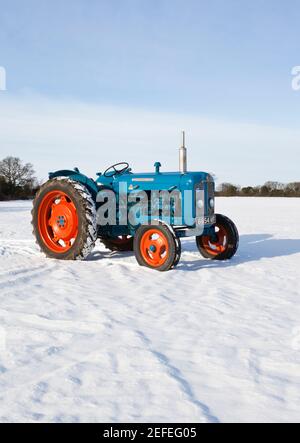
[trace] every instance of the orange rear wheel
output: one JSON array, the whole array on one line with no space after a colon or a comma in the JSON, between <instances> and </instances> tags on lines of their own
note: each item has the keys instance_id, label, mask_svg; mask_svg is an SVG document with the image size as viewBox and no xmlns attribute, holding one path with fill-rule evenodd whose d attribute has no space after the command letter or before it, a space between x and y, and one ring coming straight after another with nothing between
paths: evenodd
<instances>
[{"instance_id":1,"label":"orange rear wheel","mask_svg":"<svg viewBox=\"0 0 300 443\"><path fill-rule=\"evenodd\" d=\"M76 208L70 197L65 193L59 190L55 190L45 195L39 207L38 214L38 226L39 232L44 242L51 251L58 253L63 253L69 250L73 245L78 233L78 218Z\"/></svg>"},{"instance_id":2,"label":"orange rear wheel","mask_svg":"<svg viewBox=\"0 0 300 443\"><path fill-rule=\"evenodd\" d=\"M124 252L133 250L133 237L129 235L123 235L116 237L104 236L100 237L101 241L106 247L107 248L113 251L119 251Z\"/></svg>"},{"instance_id":3,"label":"orange rear wheel","mask_svg":"<svg viewBox=\"0 0 300 443\"><path fill-rule=\"evenodd\" d=\"M32 213L32 220L33 232L40 248L48 257L69 260L81 260L87 257L93 248L97 237L97 231L96 210L95 203L90 192L84 185L73 180L67 177L57 177L48 181L41 186L34 199Z\"/></svg>"}]
</instances>

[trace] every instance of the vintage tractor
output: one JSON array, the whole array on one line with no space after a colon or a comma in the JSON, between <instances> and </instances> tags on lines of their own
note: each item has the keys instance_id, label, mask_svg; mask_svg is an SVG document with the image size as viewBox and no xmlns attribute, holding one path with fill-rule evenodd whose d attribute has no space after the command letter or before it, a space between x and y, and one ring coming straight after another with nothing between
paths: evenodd
<instances>
[{"instance_id":1,"label":"vintage tractor","mask_svg":"<svg viewBox=\"0 0 300 443\"><path fill-rule=\"evenodd\" d=\"M215 214L214 181L210 174L203 172L188 172L184 138L180 151L180 172L161 172L161 163L155 163L155 173L133 173L128 163L118 163L109 168L95 180L84 175L76 168L72 170L62 170L49 174L49 180L41 186L33 202L32 217L33 231L40 249L50 258L70 260L85 259L92 250L98 237L111 251L134 251L138 264L162 271L170 270L178 264L181 254L181 238L194 236L201 255L207 259L224 260L232 258L238 249L239 235L235 224L224 215ZM107 216L111 206L114 217ZM128 215L134 209L135 218ZM108 206L109 195L114 197ZM192 208L187 212L188 200ZM144 204L137 209L137 203L141 204L142 199ZM172 198L164 200L169 193ZM182 215L188 213L188 220ZM151 197L156 193L156 201ZM173 198L176 191L178 199ZM164 193L163 199L158 193Z\"/></svg>"}]
</instances>

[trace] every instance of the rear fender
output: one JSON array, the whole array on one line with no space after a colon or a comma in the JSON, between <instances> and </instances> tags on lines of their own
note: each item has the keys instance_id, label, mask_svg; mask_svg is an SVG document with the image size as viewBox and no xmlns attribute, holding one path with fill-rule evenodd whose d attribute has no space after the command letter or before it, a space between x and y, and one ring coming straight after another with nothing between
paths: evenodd
<instances>
[{"instance_id":1,"label":"rear fender","mask_svg":"<svg viewBox=\"0 0 300 443\"><path fill-rule=\"evenodd\" d=\"M96 201L96 197L98 192L98 188L96 183L93 179L89 178L83 174L76 170L60 170L58 171L49 173L49 179L52 179L56 177L67 177L84 185L90 192L94 200Z\"/></svg>"}]
</instances>

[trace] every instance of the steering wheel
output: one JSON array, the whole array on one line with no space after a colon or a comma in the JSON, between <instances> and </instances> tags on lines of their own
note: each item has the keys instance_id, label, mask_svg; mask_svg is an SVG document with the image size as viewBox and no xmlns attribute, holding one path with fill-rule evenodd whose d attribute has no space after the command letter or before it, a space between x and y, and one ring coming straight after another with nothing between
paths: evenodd
<instances>
[{"instance_id":1,"label":"steering wheel","mask_svg":"<svg viewBox=\"0 0 300 443\"><path fill-rule=\"evenodd\" d=\"M103 175L106 177L110 178L116 175L118 175L122 174L129 168L129 164L126 162L121 162L111 166L105 171Z\"/></svg>"}]
</instances>

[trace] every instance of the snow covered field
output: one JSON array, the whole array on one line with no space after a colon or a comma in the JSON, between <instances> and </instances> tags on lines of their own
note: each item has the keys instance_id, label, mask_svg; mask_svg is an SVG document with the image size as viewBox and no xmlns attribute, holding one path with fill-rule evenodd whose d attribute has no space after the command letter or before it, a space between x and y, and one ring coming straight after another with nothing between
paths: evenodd
<instances>
[{"instance_id":1,"label":"snow covered field","mask_svg":"<svg viewBox=\"0 0 300 443\"><path fill-rule=\"evenodd\" d=\"M240 231L241 242L238 254L232 261L220 263L203 260L198 253L193 240L184 241L181 262L175 270L163 274L138 266L132 254L110 253L99 244L86 262L62 262L44 258L38 251L31 234L30 217L31 202L0 202L0 422L27 422L154 421L163 422L190 421L194 422L269 421L300 421L300 199L219 199L216 211L226 214L235 221Z\"/></svg>"}]
</instances>

